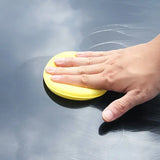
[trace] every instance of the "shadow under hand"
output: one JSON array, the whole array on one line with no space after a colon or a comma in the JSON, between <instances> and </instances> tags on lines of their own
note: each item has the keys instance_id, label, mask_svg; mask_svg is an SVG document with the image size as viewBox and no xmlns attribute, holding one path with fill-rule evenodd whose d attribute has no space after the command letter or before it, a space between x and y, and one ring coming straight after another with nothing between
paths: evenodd
<instances>
[{"instance_id":1,"label":"shadow under hand","mask_svg":"<svg viewBox=\"0 0 160 160\"><path fill-rule=\"evenodd\" d=\"M49 90L44 81L43 80L43 85L46 92L51 99L58 104L64 107L75 109L80 108L87 107L93 104L98 101L98 98L92 100L82 101L71 100L63 98L59 96L58 96Z\"/></svg>"},{"instance_id":2,"label":"shadow under hand","mask_svg":"<svg viewBox=\"0 0 160 160\"><path fill-rule=\"evenodd\" d=\"M145 103L137 106L132 109L122 116L116 120L112 122L107 123L107 122L102 123L100 127L99 128L99 135L104 135L111 131L116 131L124 129L130 131L149 131L153 132L157 134L160 134L160 96L158 96L153 99L152 100ZM91 106L92 106L102 111L113 101L123 96L125 94L114 92L108 91L107 93L100 97L92 100L84 101L80 101L70 100L63 98L60 97L51 92L43 81L44 88L49 97L55 102L60 105L64 107L75 109Z\"/></svg>"},{"instance_id":3,"label":"shadow under hand","mask_svg":"<svg viewBox=\"0 0 160 160\"><path fill-rule=\"evenodd\" d=\"M111 131L116 131L124 129L130 131L136 132L137 131L149 131L160 135L160 96L158 96L153 99L143 104L137 106L129 111L121 117L116 120L112 122L107 123L107 122L102 123L102 124L99 128L99 135L103 135L106 134ZM116 99L121 95L116 93L112 92L114 93L107 93L113 96L112 101L116 96ZM105 106L100 106L101 110ZM107 94L106 97L107 98L108 98ZM108 102L107 104L105 107L108 105ZM103 104L103 102L100 103Z\"/></svg>"}]
</instances>

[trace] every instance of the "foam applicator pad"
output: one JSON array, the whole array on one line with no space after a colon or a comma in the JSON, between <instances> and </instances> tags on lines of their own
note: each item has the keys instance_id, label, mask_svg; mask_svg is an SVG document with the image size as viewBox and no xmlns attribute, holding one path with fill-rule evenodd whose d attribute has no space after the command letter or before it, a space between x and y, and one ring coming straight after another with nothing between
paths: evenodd
<instances>
[{"instance_id":1,"label":"foam applicator pad","mask_svg":"<svg viewBox=\"0 0 160 160\"><path fill-rule=\"evenodd\" d=\"M51 79L51 75L49 74L44 70L43 76L44 80L45 83L50 90L57 95L67 99L76 100L89 100L103 95L104 93L105 95L106 90L100 90L87 88L66 84L54 82ZM56 66L54 62L55 59L60 58L71 57L75 57L76 52L74 51L66 51L68 52L63 52L58 54L49 60L49 61L46 66L46 67L50 66L52 67L56 67Z\"/></svg>"}]
</instances>

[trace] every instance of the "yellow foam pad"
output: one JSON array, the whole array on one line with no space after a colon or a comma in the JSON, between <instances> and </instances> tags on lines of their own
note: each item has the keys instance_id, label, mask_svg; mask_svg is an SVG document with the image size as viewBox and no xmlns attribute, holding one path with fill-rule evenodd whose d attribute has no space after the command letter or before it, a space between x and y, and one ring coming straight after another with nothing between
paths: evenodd
<instances>
[{"instance_id":1,"label":"yellow foam pad","mask_svg":"<svg viewBox=\"0 0 160 160\"><path fill-rule=\"evenodd\" d=\"M100 90L87 88L66 84L54 82L51 79L51 75L46 72L44 68L44 72L43 75L44 81L47 86L51 91L57 95L62 97L65 98L73 100L89 100L100 96L104 94L105 94L106 90ZM66 51L68 52L63 52L58 54L50 59L46 66L46 67L50 66L52 67L56 67L54 60L58 58L71 57L75 57L76 52L74 51Z\"/></svg>"}]
</instances>

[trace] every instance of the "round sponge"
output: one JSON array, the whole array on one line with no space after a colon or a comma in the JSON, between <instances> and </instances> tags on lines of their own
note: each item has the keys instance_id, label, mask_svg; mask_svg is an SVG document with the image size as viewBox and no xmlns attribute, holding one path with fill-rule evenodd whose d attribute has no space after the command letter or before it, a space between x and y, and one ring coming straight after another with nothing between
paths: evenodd
<instances>
[{"instance_id":1,"label":"round sponge","mask_svg":"<svg viewBox=\"0 0 160 160\"><path fill-rule=\"evenodd\" d=\"M106 90L100 90L88 88L76 86L71 85L67 84L60 83L54 82L51 79L51 75L49 74L44 70L43 75L44 81L47 86L51 91L57 95L62 97L65 98L73 100L79 100L81 101L93 99L97 97L101 96L106 93ZM46 67L50 66L52 67L56 67L55 63L54 62L55 59L60 58L71 57L75 57L76 52L74 51L66 51L68 52L63 52L58 54L50 59L46 66Z\"/></svg>"}]
</instances>

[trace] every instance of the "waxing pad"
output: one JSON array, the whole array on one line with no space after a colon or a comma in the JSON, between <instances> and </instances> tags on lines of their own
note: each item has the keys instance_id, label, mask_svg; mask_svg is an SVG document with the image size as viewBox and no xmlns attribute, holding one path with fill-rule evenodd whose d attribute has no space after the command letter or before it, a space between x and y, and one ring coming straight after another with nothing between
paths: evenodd
<instances>
[{"instance_id":1,"label":"waxing pad","mask_svg":"<svg viewBox=\"0 0 160 160\"><path fill-rule=\"evenodd\" d=\"M47 73L44 68L43 78L45 83L49 89L50 90L57 95L62 97L65 98L73 100L89 100L103 95L104 93L105 95L106 90L101 90L93 89L82 87L66 84L54 82L51 80L51 76L53 75ZM69 57L75 57L76 52L74 51L66 51L68 52L63 52L56 55L52 58L50 59L45 68L49 66L53 67L57 67L56 66L54 62L55 59Z\"/></svg>"}]
</instances>

